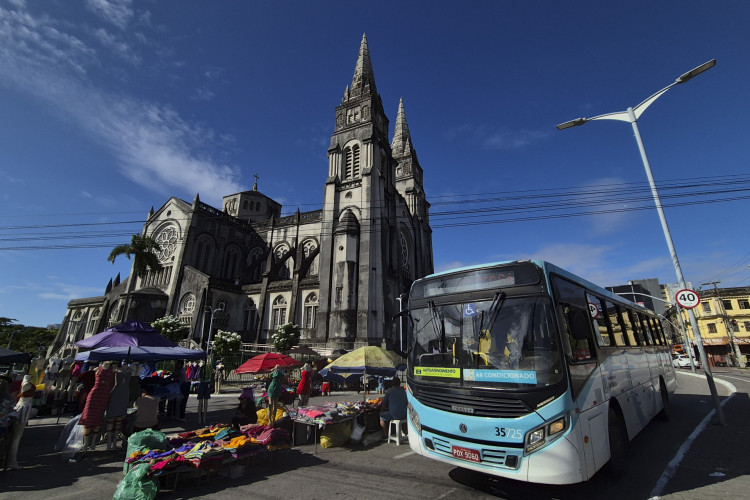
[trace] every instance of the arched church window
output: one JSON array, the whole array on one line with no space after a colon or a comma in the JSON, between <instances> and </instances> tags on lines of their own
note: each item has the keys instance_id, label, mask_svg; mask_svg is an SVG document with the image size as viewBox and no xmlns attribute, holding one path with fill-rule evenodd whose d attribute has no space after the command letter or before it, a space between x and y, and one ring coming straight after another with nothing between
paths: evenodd
<instances>
[{"instance_id":1,"label":"arched church window","mask_svg":"<svg viewBox=\"0 0 750 500\"><path fill-rule=\"evenodd\" d=\"M318 307L318 298L317 294L313 292L308 295L305 300L304 312L304 328L310 329L314 329L316 326L316 318Z\"/></svg>"},{"instance_id":2,"label":"arched church window","mask_svg":"<svg viewBox=\"0 0 750 500\"><path fill-rule=\"evenodd\" d=\"M308 261L313 254L317 249L317 243L313 240L308 240L303 243L303 254L306 262ZM308 267L308 275L317 275L317 256L310 263Z\"/></svg>"},{"instance_id":3,"label":"arched church window","mask_svg":"<svg viewBox=\"0 0 750 500\"><path fill-rule=\"evenodd\" d=\"M239 276L239 268L241 260L241 253L239 249L233 245L226 249L222 276L227 279L233 279Z\"/></svg>"},{"instance_id":4,"label":"arched church window","mask_svg":"<svg viewBox=\"0 0 750 500\"><path fill-rule=\"evenodd\" d=\"M245 330L251 331L255 331L257 327L258 316L257 309L256 305L252 299L248 299L245 305L244 310L244 318L243 322Z\"/></svg>"},{"instance_id":5,"label":"arched church window","mask_svg":"<svg viewBox=\"0 0 750 500\"><path fill-rule=\"evenodd\" d=\"M272 327L275 331L280 326L286 323L286 307L287 303L283 296L278 296L274 301L272 305Z\"/></svg>"}]
</instances>

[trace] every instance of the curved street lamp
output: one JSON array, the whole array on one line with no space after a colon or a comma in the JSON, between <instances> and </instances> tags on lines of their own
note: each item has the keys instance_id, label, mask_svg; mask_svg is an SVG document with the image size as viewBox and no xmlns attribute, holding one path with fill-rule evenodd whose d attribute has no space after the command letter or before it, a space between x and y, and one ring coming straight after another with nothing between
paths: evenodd
<instances>
[{"instance_id":1,"label":"curved street lamp","mask_svg":"<svg viewBox=\"0 0 750 500\"><path fill-rule=\"evenodd\" d=\"M590 121L599 120L617 120L631 123L646 173L667 244L669 248L678 281L683 289L687 287L674 246L663 209L638 127L637 120L654 101L670 89L675 86L686 82L716 65L717 60L713 59L681 75L671 84L650 96L635 107L629 107L624 111L604 114L589 118L579 118L557 125L557 129L561 130L582 125ZM719 421L722 425L726 425L724 415L707 358L705 352L695 316L693 310L689 309L689 317L701 358L704 360L704 369Z\"/></svg>"}]
</instances>

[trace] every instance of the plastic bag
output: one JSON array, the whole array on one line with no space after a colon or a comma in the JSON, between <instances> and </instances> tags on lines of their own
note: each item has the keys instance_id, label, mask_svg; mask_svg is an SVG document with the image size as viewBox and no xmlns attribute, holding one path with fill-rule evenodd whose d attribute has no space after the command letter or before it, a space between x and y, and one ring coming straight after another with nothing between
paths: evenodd
<instances>
[{"instance_id":1,"label":"plastic bag","mask_svg":"<svg viewBox=\"0 0 750 500\"><path fill-rule=\"evenodd\" d=\"M65 425L55 446L55 451L62 452L62 459L67 460L72 459L75 455L82 448L83 442L83 435L84 427L79 425L78 425L81 415L79 414L74 417Z\"/></svg>"},{"instance_id":2,"label":"plastic bag","mask_svg":"<svg viewBox=\"0 0 750 500\"><path fill-rule=\"evenodd\" d=\"M353 442L358 443L362 438L365 428L364 426L355 421L353 427L350 439Z\"/></svg>"},{"instance_id":3,"label":"plastic bag","mask_svg":"<svg viewBox=\"0 0 750 500\"><path fill-rule=\"evenodd\" d=\"M165 450L172 449L172 446L163 432L150 429L145 429L131 435L128 440L126 455L126 459L136 452L144 448L150 450L156 449L161 450ZM123 468L123 473L128 473L128 468L129 464L126 462Z\"/></svg>"},{"instance_id":4,"label":"plastic bag","mask_svg":"<svg viewBox=\"0 0 750 500\"><path fill-rule=\"evenodd\" d=\"M118 486L112 500L153 500L157 495L159 488L158 482L154 480L145 477L149 469L147 465L143 465L132 468Z\"/></svg>"},{"instance_id":5,"label":"plastic bag","mask_svg":"<svg viewBox=\"0 0 750 500\"><path fill-rule=\"evenodd\" d=\"M324 448L336 447L344 445L350 438L352 431L352 421L343 422L329 425L323 429L320 438L321 446Z\"/></svg>"}]
</instances>

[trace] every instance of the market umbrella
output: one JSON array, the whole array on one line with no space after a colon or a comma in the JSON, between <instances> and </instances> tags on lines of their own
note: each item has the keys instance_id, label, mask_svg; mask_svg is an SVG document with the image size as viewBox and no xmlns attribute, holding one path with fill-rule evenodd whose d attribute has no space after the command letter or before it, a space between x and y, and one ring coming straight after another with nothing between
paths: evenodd
<instances>
[{"instance_id":1,"label":"market umbrella","mask_svg":"<svg viewBox=\"0 0 750 500\"><path fill-rule=\"evenodd\" d=\"M303 366L301 362L287 355L279 353L266 353L254 357L246 361L235 370L236 374L247 373L266 373L272 371L277 364L282 368L291 368Z\"/></svg>"},{"instance_id":2,"label":"market umbrella","mask_svg":"<svg viewBox=\"0 0 750 500\"><path fill-rule=\"evenodd\" d=\"M22 352L13 351L5 348L0 348L0 362L5 363L18 363L29 364L31 361L31 357L28 353Z\"/></svg>"},{"instance_id":3,"label":"market umbrella","mask_svg":"<svg viewBox=\"0 0 750 500\"><path fill-rule=\"evenodd\" d=\"M142 323L135 321L123 323L106 329L104 331L75 343L79 348L92 349L104 347L178 347L175 343L159 333L159 331L152 327L147 323Z\"/></svg>"},{"instance_id":4,"label":"market umbrella","mask_svg":"<svg viewBox=\"0 0 750 500\"><path fill-rule=\"evenodd\" d=\"M206 355L205 351L185 348L179 346L173 347L132 347L102 347L88 351L78 353L75 358L76 361L97 361L118 360L127 359L135 361L183 360L188 360L205 359Z\"/></svg>"},{"instance_id":5,"label":"market umbrella","mask_svg":"<svg viewBox=\"0 0 750 500\"><path fill-rule=\"evenodd\" d=\"M362 374L386 376L394 376L396 372L405 369L406 364L401 357L394 353L383 349L377 346L365 346L341 356L322 369L320 373L323 377L329 371L336 373Z\"/></svg>"}]
</instances>

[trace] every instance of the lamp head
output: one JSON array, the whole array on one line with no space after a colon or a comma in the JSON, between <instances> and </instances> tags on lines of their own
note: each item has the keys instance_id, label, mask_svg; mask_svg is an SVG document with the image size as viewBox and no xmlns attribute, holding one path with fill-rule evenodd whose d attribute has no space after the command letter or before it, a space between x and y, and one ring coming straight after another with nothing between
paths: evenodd
<instances>
[{"instance_id":1,"label":"lamp head","mask_svg":"<svg viewBox=\"0 0 750 500\"><path fill-rule=\"evenodd\" d=\"M583 125L588 120L585 118L579 118L557 125L556 129L561 130L577 126Z\"/></svg>"},{"instance_id":2,"label":"lamp head","mask_svg":"<svg viewBox=\"0 0 750 500\"><path fill-rule=\"evenodd\" d=\"M716 65L716 58L709 61L685 73L676 79L675 83L679 84L684 83L688 81L699 74L704 72Z\"/></svg>"}]
</instances>

